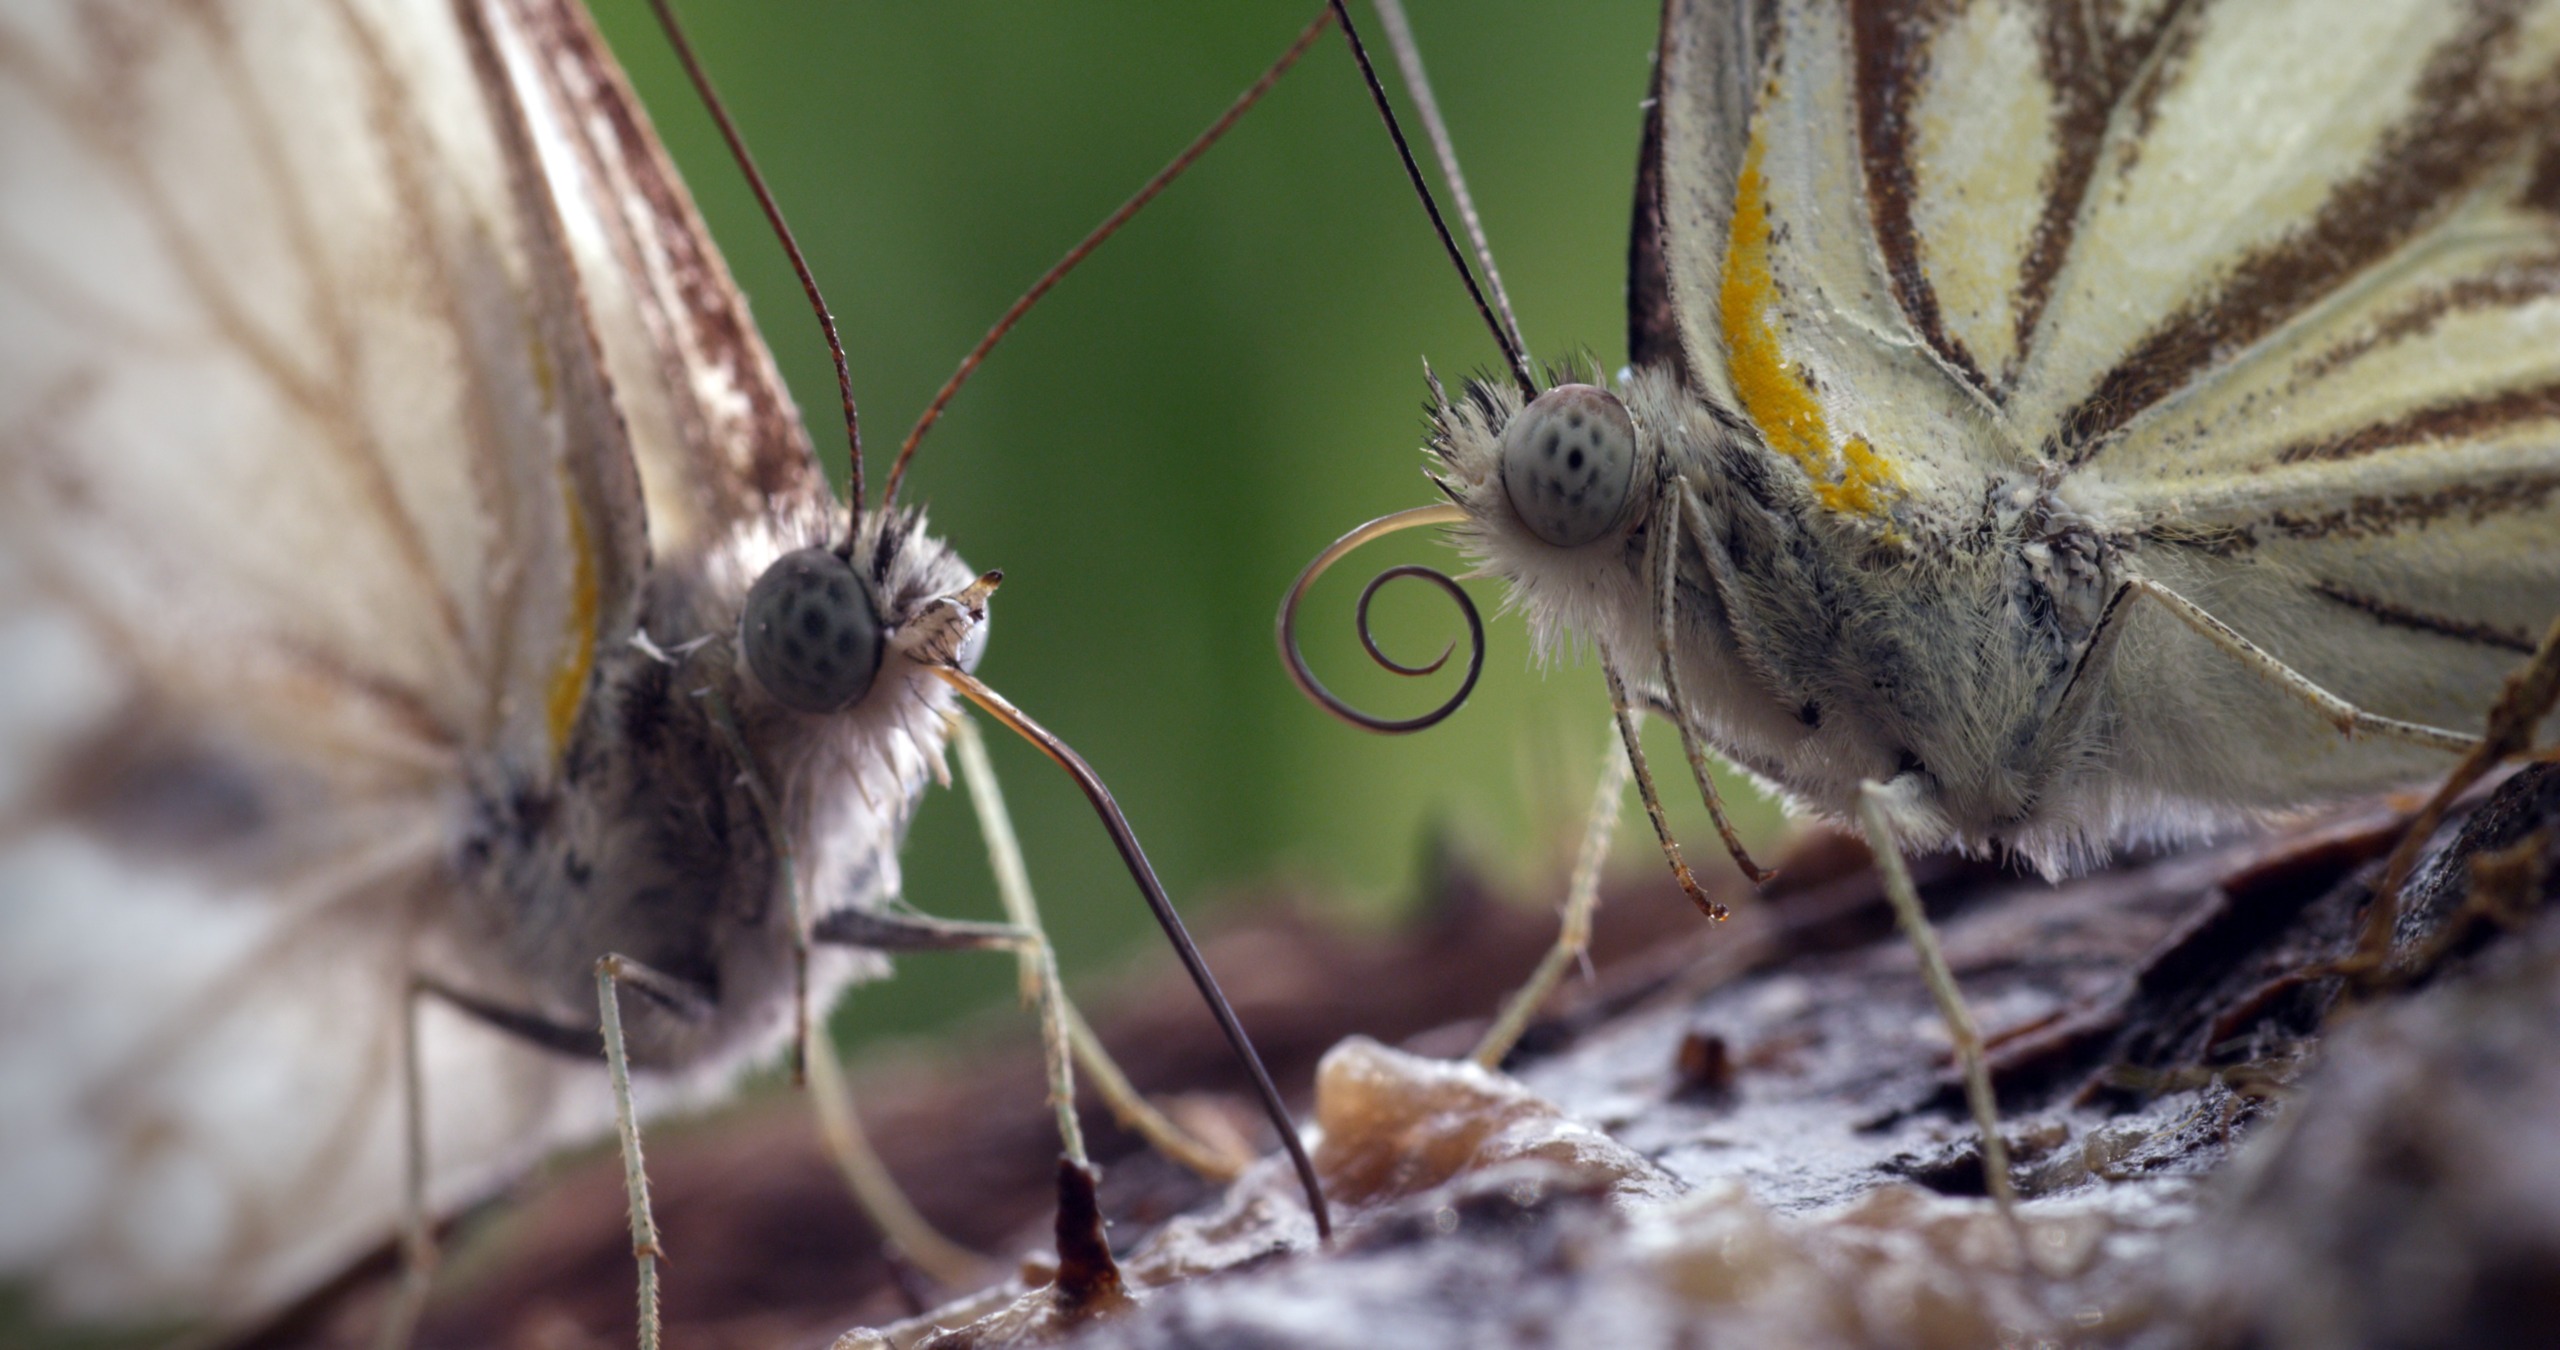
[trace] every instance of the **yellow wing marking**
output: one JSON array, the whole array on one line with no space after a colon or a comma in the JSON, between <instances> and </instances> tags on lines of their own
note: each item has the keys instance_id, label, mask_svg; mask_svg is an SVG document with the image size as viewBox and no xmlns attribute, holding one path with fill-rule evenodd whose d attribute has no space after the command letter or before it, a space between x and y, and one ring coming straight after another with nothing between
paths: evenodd
<instances>
[{"instance_id":1,"label":"yellow wing marking","mask_svg":"<svg viewBox=\"0 0 2560 1350\"><path fill-rule=\"evenodd\" d=\"M546 706L549 730L555 754L565 747L579 711L594 664L601 596L594 542L583 505L563 472L562 482L572 563L572 585L568 630L569 650L552 675Z\"/></svg>"},{"instance_id":2,"label":"yellow wing marking","mask_svg":"<svg viewBox=\"0 0 2560 1350\"><path fill-rule=\"evenodd\" d=\"M1821 405L1803 378L1786 364L1780 348L1775 316L1777 290L1770 259L1771 225L1762 165L1763 144L1755 132L1740 174L1719 301L1719 315L1731 381L1744 411L1762 433L1769 447L1795 461L1805 472L1822 507L1833 512L1880 518L1904 481L1899 469L1860 436L1835 449Z\"/></svg>"}]
</instances>

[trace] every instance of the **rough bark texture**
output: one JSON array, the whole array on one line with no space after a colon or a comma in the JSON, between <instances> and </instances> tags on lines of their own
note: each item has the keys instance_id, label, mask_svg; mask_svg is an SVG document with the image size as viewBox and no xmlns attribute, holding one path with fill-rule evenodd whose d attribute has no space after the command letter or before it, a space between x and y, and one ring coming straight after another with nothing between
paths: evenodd
<instances>
[{"instance_id":1,"label":"rough bark texture","mask_svg":"<svg viewBox=\"0 0 2560 1350\"><path fill-rule=\"evenodd\" d=\"M1798 851L1781 892L1711 931L1664 885L1612 896L1602 915L1603 979L1572 991L1500 1075L1470 1074L1359 1042L1336 1051L1318 1079L1324 1167L1346 1236L1320 1254L1287 1176L1267 1161L1220 1198L1144 1154L1106 1152L1102 1197L1138 1308L1079 1325L1067 1342L1083 1346L1940 1345L2458 1346L2560 1340L2560 923L2547 916L2560 769L2521 773L2443 831L2410 887L2390 978L2355 988L2327 968L2351 950L2373 868L2397 834L2381 807L2214 849L2142 860L2056 887L1950 861L1921 873L1952 961L1994 1049L2025 1225L2014 1233L1991 1207L1935 1017L1855 847L1833 838ZM671 1345L820 1344L849 1325L900 1318L938 1291L902 1292L787 1101L696 1132L662 1132L651 1155L670 1252ZM1419 932L1358 942L1284 917L1226 934L1211 950L1283 1083L1306 1083L1314 1057L1352 1031L1439 1055L1464 1049L1470 1028L1433 1025L1490 1011L1551 931L1543 914L1492 904L1460 882ZM864 1104L889 1161L935 1219L992 1251L1045 1250L1054 1165L1031 1056L1012 1046L973 1064L872 1076ZM624 1344L631 1275L610 1166L570 1175L517 1216L427 1322L426 1345ZM1169 979L1104 1018L1104 1033L1150 1090L1216 1092L1227 1084L1211 1030ZM911 1322L893 1344L998 1345L1003 1337Z\"/></svg>"}]
</instances>

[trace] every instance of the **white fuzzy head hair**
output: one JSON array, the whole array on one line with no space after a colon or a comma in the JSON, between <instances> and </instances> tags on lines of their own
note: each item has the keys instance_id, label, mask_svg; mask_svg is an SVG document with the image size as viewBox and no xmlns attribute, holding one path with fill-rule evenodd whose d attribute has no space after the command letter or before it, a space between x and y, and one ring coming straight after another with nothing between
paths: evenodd
<instances>
[{"instance_id":1,"label":"white fuzzy head hair","mask_svg":"<svg viewBox=\"0 0 2560 1350\"><path fill-rule=\"evenodd\" d=\"M1506 582L1505 608L1523 613L1542 663L1592 640L1619 652L1647 639L1641 632L1615 630L1648 611L1641 594L1643 531L1663 461L1657 442L1618 399L1592 384L1561 380L1529 403L1509 384L1473 380L1453 402L1434 377L1428 472L1437 486L1469 514L1456 539L1478 574Z\"/></svg>"}]
</instances>

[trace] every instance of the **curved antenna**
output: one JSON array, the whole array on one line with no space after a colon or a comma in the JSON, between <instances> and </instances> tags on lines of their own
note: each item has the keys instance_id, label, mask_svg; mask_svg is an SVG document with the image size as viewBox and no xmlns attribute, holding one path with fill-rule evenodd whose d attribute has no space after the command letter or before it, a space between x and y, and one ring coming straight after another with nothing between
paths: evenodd
<instances>
[{"instance_id":1,"label":"curved antenna","mask_svg":"<svg viewBox=\"0 0 2560 1350\"><path fill-rule=\"evenodd\" d=\"M787 256L822 329L834 366L849 444L851 515L847 536L836 552L849 560L861 522L865 499L864 460L857 409L845 353L832 315L795 238L725 106L717 94L672 9L671 0L649 0L660 25L705 106L710 113Z\"/></svg>"},{"instance_id":2,"label":"curved antenna","mask_svg":"<svg viewBox=\"0 0 2560 1350\"><path fill-rule=\"evenodd\" d=\"M1422 62L1421 54L1400 0L1373 0L1409 95L1415 104L1471 245L1513 346L1525 352L1528 346L1496 266L1491 250Z\"/></svg>"},{"instance_id":3,"label":"curved antenna","mask_svg":"<svg viewBox=\"0 0 2560 1350\"><path fill-rule=\"evenodd\" d=\"M1489 330L1503 351L1507 363L1525 399L1534 400L1539 392L1527 364L1525 353L1496 316L1448 226L1392 110L1391 103L1342 0L1329 0L1376 106L1432 224Z\"/></svg>"},{"instance_id":4,"label":"curved antenna","mask_svg":"<svg viewBox=\"0 0 2560 1350\"><path fill-rule=\"evenodd\" d=\"M1018 298L969 352L929 404L903 442L887 478L882 501L883 510L893 504L907 468L925 434L995 346L1040 299L1222 137L1301 58L1335 17L1328 8L1306 27L1287 50L1210 125Z\"/></svg>"},{"instance_id":5,"label":"curved antenna","mask_svg":"<svg viewBox=\"0 0 2560 1350\"><path fill-rule=\"evenodd\" d=\"M1311 1160L1271 1078L1152 869L1122 810L1088 763L1069 746L972 675L951 665L936 664L925 667L993 718L1027 740L1072 777L1097 812L1123 860L1232 1049L1250 1073L1265 1111L1279 1132L1308 1200L1320 1241L1330 1241L1332 1230L1329 1209Z\"/></svg>"},{"instance_id":6,"label":"curved antenna","mask_svg":"<svg viewBox=\"0 0 2560 1350\"><path fill-rule=\"evenodd\" d=\"M1405 734L1433 727L1455 713L1470 695L1480 676L1487 648L1481 615L1463 589L1447 574L1419 564L1393 567L1372 578L1361 594L1357 610L1360 641L1370 657L1392 673L1409 676L1427 675L1442 667L1455 647L1454 641L1439 657L1424 665L1408 666L1389 658L1376 644L1368 622L1372 597L1387 582L1402 576L1416 576L1434 583L1457 603L1468 625L1471 648L1469 665L1461 686L1450 699L1421 716L1388 720L1356 709L1323 686L1308 666L1299 645L1295 619L1303 596L1317 578L1343 557L1372 540L1406 529L1464 522L1470 517L1460 505L1442 503L1393 513L1357 527L1326 548L1305 567L1285 595L1277 617L1276 636L1284 664L1299 690L1334 716L1354 726L1383 734Z\"/></svg>"}]
</instances>

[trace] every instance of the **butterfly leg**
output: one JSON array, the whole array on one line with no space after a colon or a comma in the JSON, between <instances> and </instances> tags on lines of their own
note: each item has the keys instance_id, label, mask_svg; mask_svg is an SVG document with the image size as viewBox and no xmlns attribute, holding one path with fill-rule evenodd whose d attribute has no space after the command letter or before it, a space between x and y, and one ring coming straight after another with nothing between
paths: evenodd
<instances>
[{"instance_id":1,"label":"butterfly leg","mask_svg":"<svg viewBox=\"0 0 2560 1350\"><path fill-rule=\"evenodd\" d=\"M2256 675L2312 709L2349 739L2367 734L2462 754L2473 749L2479 738L2453 731L2378 715L2359 708L2327 690L2237 632L2192 601L2148 578L2133 577L2126 582L2134 594L2151 596L2194 631Z\"/></svg>"},{"instance_id":2,"label":"butterfly leg","mask_svg":"<svg viewBox=\"0 0 2560 1350\"><path fill-rule=\"evenodd\" d=\"M1016 934L1022 994L1039 1009L1049 1058L1051 1096L1070 1155L1079 1163L1085 1162L1074 1110L1074 1091L1070 1060L1083 1065L1113 1117L1172 1160L1218 1182L1233 1178L1247 1161L1206 1144L1178 1126L1137 1091L1065 993L1039 914L1020 846L982 737L971 719L963 718L955 725L952 739L1006 914Z\"/></svg>"},{"instance_id":3,"label":"butterfly leg","mask_svg":"<svg viewBox=\"0 0 2560 1350\"><path fill-rule=\"evenodd\" d=\"M377 1350L407 1350L431 1288L438 1257L425 1196L426 1156L422 1070L419 1037L419 1006L430 990L413 978L402 1000L400 1031L402 1142L404 1169L400 1236L401 1280L377 1336Z\"/></svg>"},{"instance_id":4,"label":"butterfly leg","mask_svg":"<svg viewBox=\"0 0 2560 1350\"><path fill-rule=\"evenodd\" d=\"M812 1025L808 1062L811 1101L824 1145L857 1202L888 1243L924 1273L950 1289L967 1289L981 1282L990 1265L987 1259L945 1236L915 1208L880 1157L863 1128L837 1054L822 1020Z\"/></svg>"},{"instance_id":5,"label":"butterfly leg","mask_svg":"<svg viewBox=\"0 0 2560 1350\"><path fill-rule=\"evenodd\" d=\"M1597 906L1600 875L1616 828L1621 801L1630 776L1629 762L1613 731L1604 745L1598 781L1570 879L1557 938L1525 983L1512 996L1471 1053L1472 1061L1489 1069L1498 1069L1570 966L1585 957Z\"/></svg>"},{"instance_id":6,"label":"butterfly leg","mask_svg":"<svg viewBox=\"0 0 2560 1350\"><path fill-rule=\"evenodd\" d=\"M617 1127L624 1169L633 1252L638 1271L637 1312L639 1350L659 1350L660 1326L657 1261L663 1256L651 1207L623 1032L618 985L627 981L643 991L669 978L617 955L606 955L596 965L601 1031L616 1110Z\"/></svg>"},{"instance_id":7,"label":"butterfly leg","mask_svg":"<svg viewBox=\"0 0 2560 1350\"><path fill-rule=\"evenodd\" d=\"M662 1255L651 1215L616 986L628 984L664 1014L691 1022L710 1016L712 995L698 986L621 956L608 954L596 963L600 1024L592 1030L491 1001L423 975L413 977L404 1030L404 1070L408 1075L408 1204L421 1227L424 1223L423 1097L415 1035L415 1010L422 998L431 995L501 1031L543 1048L584 1059L603 1050L612 1086L630 1201L635 1256L639 1265L639 1337L642 1350L656 1350L658 1339L656 1260Z\"/></svg>"},{"instance_id":8,"label":"butterfly leg","mask_svg":"<svg viewBox=\"0 0 2560 1350\"><path fill-rule=\"evenodd\" d=\"M1680 687L1676 649L1677 621L1677 575L1681 541L1680 514L1664 509L1654 512L1658 523L1652 549L1656 583L1655 634L1665 697L1695 783L1729 856L1751 882L1762 885L1776 876L1752 860L1727 817L1706 765L1705 751L1684 710L1690 706ZM1695 498L1685 487L1677 488L1686 498Z\"/></svg>"},{"instance_id":9,"label":"butterfly leg","mask_svg":"<svg viewBox=\"0 0 2560 1350\"><path fill-rule=\"evenodd\" d=\"M821 1140L856 1201L887 1242L931 1278L952 1289L979 1285L990 1264L987 1259L948 1238L916 1209L876 1151L862 1126L836 1050L821 1018L810 1025L807 1065L810 1097ZM896 953L979 950L1017 950L1026 937L1016 926L949 920L920 914L848 908L823 917L811 928L812 941Z\"/></svg>"},{"instance_id":10,"label":"butterfly leg","mask_svg":"<svg viewBox=\"0 0 2560 1350\"><path fill-rule=\"evenodd\" d=\"M1031 937L1017 925L944 919L919 913L849 908L825 915L812 926L811 937L814 942L889 953L1019 950Z\"/></svg>"},{"instance_id":11,"label":"butterfly leg","mask_svg":"<svg viewBox=\"0 0 2560 1350\"><path fill-rule=\"evenodd\" d=\"M1010 922L978 923L889 910L842 910L823 917L810 930L813 941L891 952L1008 950L1021 962L1023 996L1040 1010L1050 1100L1058 1118L1062 1150L1076 1166L1090 1166L1076 1114L1072 1062L1082 1060L1115 1115L1173 1159L1222 1181L1239 1171L1242 1163L1193 1140L1136 1092L1065 995L1030 891L1028 873L975 724L963 719L954 726L953 739ZM968 1287L986 1269L987 1261L936 1231L903 1193L862 1130L833 1048L822 1026L812 1026L809 1062L814 1105L824 1142L858 1202L892 1244L934 1278L954 1287Z\"/></svg>"},{"instance_id":12,"label":"butterfly leg","mask_svg":"<svg viewBox=\"0 0 2560 1350\"><path fill-rule=\"evenodd\" d=\"M2016 1198L1981 1037L1926 915L1903 856L1900 841L1885 810L1892 789L1871 780L1861 785L1858 814L1891 908L1918 957L1922 974L1949 1034L1968 1102L1981 1138L1982 1164L1989 1194L2016 1228Z\"/></svg>"},{"instance_id":13,"label":"butterfly leg","mask_svg":"<svg viewBox=\"0 0 2560 1350\"><path fill-rule=\"evenodd\" d=\"M1707 896L1686 862L1681 849L1669 829L1641 747L1639 725L1636 719L1639 708L1631 702L1625 683L1613 660L1604 653L1600 663L1609 692L1621 743L1637 783L1642 804L1677 883L1698 908L1709 920L1720 921L1729 915L1725 907Z\"/></svg>"},{"instance_id":14,"label":"butterfly leg","mask_svg":"<svg viewBox=\"0 0 2560 1350\"><path fill-rule=\"evenodd\" d=\"M773 799L738 728L734 712L713 686L703 689L715 725L735 758L763 820L794 910L795 1032L793 1043L795 1075L807 1085L821 1140L859 1206L887 1242L932 1278L954 1289L977 1285L986 1260L942 1234L914 1206L878 1154L864 1129L823 1018L813 1016L809 1007L807 965L809 945L819 942L893 952L1008 949L1022 940L1019 931L1007 925L980 924L857 908L836 911L814 922L808 921L789 840L778 827Z\"/></svg>"}]
</instances>

